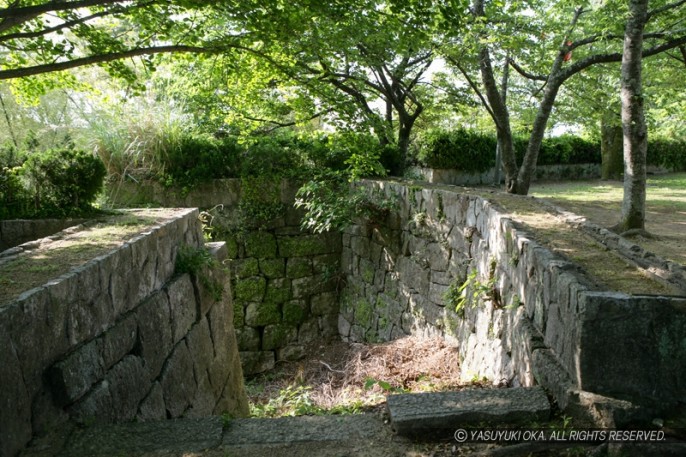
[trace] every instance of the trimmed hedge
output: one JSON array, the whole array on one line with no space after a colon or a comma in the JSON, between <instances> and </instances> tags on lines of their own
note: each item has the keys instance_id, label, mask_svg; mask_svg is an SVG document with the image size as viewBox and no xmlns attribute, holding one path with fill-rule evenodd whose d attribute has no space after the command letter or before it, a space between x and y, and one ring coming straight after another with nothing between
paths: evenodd
<instances>
[{"instance_id":1,"label":"trimmed hedge","mask_svg":"<svg viewBox=\"0 0 686 457\"><path fill-rule=\"evenodd\" d=\"M436 130L428 131L417 142L418 151L417 158L420 165L432 168L447 168L456 169L469 173L483 173L495 165L496 139L494 135L487 135L463 129L451 130L453 131ZM544 139L539 153L537 165L579 164L586 163L601 163L600 142L587 140L573 135L564 135ZM686 171L686 141L658 140L649 141L647 162L651 165L661 166L674 171ZM517 162L521 163L526 150L528 138L518 136L513 140Z\"/></svg>"},{"instance_id":2,"label":"trimmed hedge","mask_svg":"<svg viewBox=\"0 0 686 457\"><path fill-rule=\"evenodd\" d=\"M422 137L418 145L419 152L418 159L421 165L431 168L453 168L470 173L480 173L486 171L495 165L495 152L497 143L495 136L482 134L462 129L450 131L433 130L429 132ZM559 137L545 138L539 153L538 164L543 165L592 163L601 163L600 144L569 135L564 135ZM515 137L514 142L515 154L520 164L526 151L527 139L522 137Z\"/></svg>"}]
</instances>

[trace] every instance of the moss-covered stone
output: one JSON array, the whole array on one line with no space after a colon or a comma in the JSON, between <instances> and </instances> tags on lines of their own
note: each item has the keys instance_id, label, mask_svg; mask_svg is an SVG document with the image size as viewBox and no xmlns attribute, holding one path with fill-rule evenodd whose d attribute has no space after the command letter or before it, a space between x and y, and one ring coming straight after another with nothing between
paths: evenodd
<instances>
[{"instance_id":1,"label":"moss-covered stone","mask_svg":"<svg viewBox=\"0 0 686 457\"><path fill-rule=\"evenodd\" d=\"M313 268L312 261L308 258L296 257L292 257L287 259L286 268L286 277L292 279L296 279L312 275L313 273Z\"/></svg>"},{"instance_id":2,"label":"moss-covered stone","mask_svg":"<svg viewBox=\"0 0 686 457\"><path fill-rule=\"evenodd\" d=\"M252 277L248 278L236 280L234 291L236 301L243 302L260 302L264 299L266 287L266 279L262 277Z\"/></svg>"},{"instance_id":3,"label":"moss-covered stone","mask_svg":"<svg viewBox=\"0 0 686 457\"><path fill-rule=\"evenodd\" d=\"M316 295L311 298L311 306L312 314L319 316L329 315L334 314L338 314L338 302L337 295L333 292L328 292Z\"/></svg>"},{"instance_id":4,"label":"moss-covered stone","mask_svg":"<svg viewBox=\"0 0 686 457\"><path fill-rule=\"evenodd\" d=\"M266 277L271 279L274 278L283 278L285 275L285 270L286 260L281 258L276 258L272 259L259 259L259 269L262 274Z\"/></svg>"},{"instance_id":5,"label":"moss-covered stone","mask_svg":"<svg viewBox=\"0 0 686 457\"><path fill-rule=\"evenodd\" d=\"M283 323L291 325L296 325L300 324L305 321L308 315L308 308L306 300L292 300L284 304L283 309Z\"/></svg>"},{"instance_id":6,"label":"moss-covered stone","mask_svg":"<svg viewBox=\"0 0 686 457\"><path fill-rule=\"evenodd\" d=\"M364 282L368 284L374 284L374 279L375 269L373 263L366 259L360 259L360 274Z\"/></svg>"},{"instance_id":7,"label":"moss-covered stone","mask_svg":"<svg viewBox=\"0 0 686 457\"><path fill-rule=\"evenodd\" d=\"M228 258L234 259L239 257L239 245L236 235L227 234L222 237L226 244Z\"/></svg>"},{"instance_id":8,"label":"moss-covered stone","mask_svg":"<svg viewBox=\"0 0 686 457\"><path fill-rule=\"evenodd\" d=\"M235 277L242 279L258 275L259 273L258 261L254 258L247 258L245 259L240 259L232 261L232 266Z\"/></svg>"},{"instance_id":9,"label":"moss-covered stone","mask_svg":"<svg viewBox=\"0 0 686 457\"><path fill-rule=\"evenodd\" d=\"M240 351L258 351L261 345L259 330L249 327L244 327L240 329L236 329L236 338L239 350Z\"/></svg>"},{"instance_id":10,"label":"moss-covered stone","mask_svg":"<svg viewBox=\"0 0 686 457\"><path fill-rule=\"evenodd\" d=\"M266 293L264 298L264 302L283 303L287 301L291 298L291 287L290 280L284 279L273 279L268 281Z\"/></svg>"},{"instance_id":11,"label":"moss-covered stone","mask_svg":"<svg viewBox=\"0 0 686 457\"><path fill-rule=\"evenodd\" d=\"M245 324L245 310L242 303L235 300L233 302L233 323L235 328L242 328Z\"/></svg>"},{"instance_id":12,"label":"moss-covered stone","mask_svg":"<svg viewBox=\"0 0 686 457\"><path fill-rule=\"evenodd\" d=\"M312 234L314 235L290 236L283 236L278 238L278 247L279 255L286 258L295 257L301 257L333 253L340 251L341 247L340 235L336 234L336 239L332 238L329 234Z\"/></svg>"},{"instance_id":13,"label":"moss-covered stone","mask_svg":"<svg viewBox=\"0 0 686 457\"><path fill-rule=\"evenodd\" d=\"M326 273L331 274L332 272L336 273L340 268L340 254L336 253L332 254L316 256L312 258L313 268L314 273Z\"/></svg>"},{"instance_id":14,"label":"moss-covered stone","mask_svg":"<svg viewBox=\"0 0 686 457\"><path fill-rule=\"evenodd\" d=\"M355 304L355 324L365 327L369 327L371 325L373 316L373 306L366 298L360 298Z\"/></svg>"},{"instance_id":15,"label":"moss-covered stone","mask_svg":"<svg viewBox=\"0 0 686 457\"><path fill-rule=\"evenodd\" d=\"M262 340L262 350L272 350L284 347L297 339L297 328L293 326L284 324L277 325L270 325L265 327Z\"/></svg>"},{"instance_id":16,"label":"moss-covered stone","mask_svg":"<svg viewBox=\"0 0 686 457\"><path fill-rule=\"evenodd\" d=\"M246 325L253 327L258 327L273 324L278 324L282 319L280 305L276 303L266 302L261 303L249 303L246 310L245 319Z\"/></svg>"},{"instance_id":17,"label":"moss-covered stone","mask_svg":"<svg viewBox=\"0 0 686 457\"><path fill-rule=\"evenodd\" d=\"M277 244L276 239L273 234L265 231L253 231L246 235L245 242L246 256L253 257L260 259L275 258L277 255Z\"/></svg>"}]
</instances>

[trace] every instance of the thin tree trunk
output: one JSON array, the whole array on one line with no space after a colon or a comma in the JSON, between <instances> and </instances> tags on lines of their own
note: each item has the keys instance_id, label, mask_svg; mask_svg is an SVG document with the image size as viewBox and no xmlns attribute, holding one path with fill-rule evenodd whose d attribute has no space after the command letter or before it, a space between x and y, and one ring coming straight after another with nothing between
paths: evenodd
<instances>
[{"instance_id":1,"label":"thin tree trunk","mask_svg":"<svg viewBox=\"0 0 686 457\"><path fill-rule=\"evenodd\" d=\"M647 129L644 113L644 97L642 91L642 59L643 33L647 17L647 10L648 0L630 0L629 5L629 16L626 27L621 72L621 89L624 161L624 194L622 209L621 221L615 228L620 232L633 229L645 230L646 175Z\"/></svg>"},{"instance_id":2,"label":"thin tree trunk","mask_svg":"<svg viewBox=\"0 0 686 457\"><path fill-rule=\"evenodd\" d=\"M622 144L623 135L621 121L614 111L608 111L601 116L601 155L602 159L601 166L601 179L608 180L616 180L620 179L623 173L623 142Z\"/></svg>"},{"instance_id":3,"label":"thin tree trunk","mask_svg":"<svg viewBox=\"0 0 686 457\"><path fill-rule=\"evenodd\" d=\"M502 147L500 139L498 139L497 143L495 160L494 175L494 184L496 187L500 187L501 177L501 171L503 158L502 155ZM509 77L509 52L506 56L503 68L503 73L501 81L501 97L504 106L507 106L507 96Z\"/></svg>"}]
</instances>

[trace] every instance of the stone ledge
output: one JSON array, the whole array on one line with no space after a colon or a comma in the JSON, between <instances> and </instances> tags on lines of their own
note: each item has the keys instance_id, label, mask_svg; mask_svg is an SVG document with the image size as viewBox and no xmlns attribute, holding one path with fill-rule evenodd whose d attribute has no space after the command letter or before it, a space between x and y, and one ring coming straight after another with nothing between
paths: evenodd
<instances>
[{"instance_id":1,"label":"stone ledge","mask_svg":"<svg viewBox=\"0 0 686 457\"><path fill-rule=\"evenodd\" d=\"M387 397L387 404L393 429L400 435L414 435L429 431L454 430L468 424L486 423L490 425L514 425L546 420L550 414L550 403L541 387L523 388L504 389L473 389L454 392L445 392L410 394L391 395Z\"/></svg>"}]
</instances>

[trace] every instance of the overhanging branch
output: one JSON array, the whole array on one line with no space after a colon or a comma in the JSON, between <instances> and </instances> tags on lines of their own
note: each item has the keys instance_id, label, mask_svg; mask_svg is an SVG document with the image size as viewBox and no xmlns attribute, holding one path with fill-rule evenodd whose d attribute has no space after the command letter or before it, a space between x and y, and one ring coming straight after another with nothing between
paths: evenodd
<instances>
[{"instance_id":1,"label":"overhanging branch","mask_svg":"<svg viewBox=\"0 0 686 457\"><path fill-rule=\"evenodd\" d=\"M105 63L132 57L151 55L166 53L199 53L212 54L224 51L233 46L228 46L219 48L215 47L210 48L179 45L172 45L168 46L150 47L136 49L99 55L95 55L66 61L21 68L4 70L0 70L0 80L5 80L67 70L84 66Z\"/></svg>"}]
</instances>

